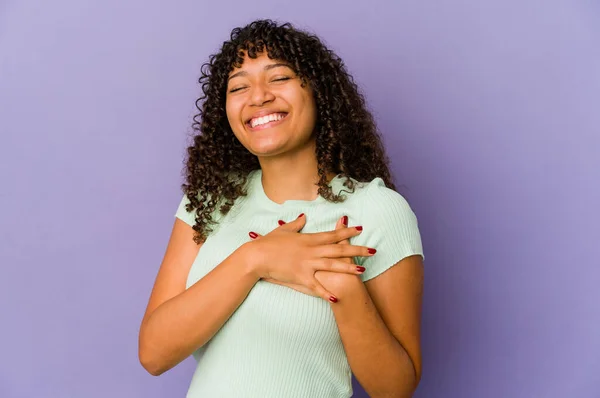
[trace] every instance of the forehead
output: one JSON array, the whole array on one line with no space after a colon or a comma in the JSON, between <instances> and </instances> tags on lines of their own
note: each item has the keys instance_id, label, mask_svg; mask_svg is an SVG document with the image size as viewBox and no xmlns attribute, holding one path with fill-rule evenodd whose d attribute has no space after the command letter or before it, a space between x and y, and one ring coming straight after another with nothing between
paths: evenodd
<instances>
[{"instance_id":1,"label":"forehead","mask_svg":"<svg viewBox=\"0 0 600 398\"><path fill-rule=\"evenodd\" d=\"M272 69L276 66L286 66L292 69L291 65L284 60L277 59L273 59L269 58L266 52L262 52L258 54L256 58L252 58L245 54L242 61L241 65L237 65L234 63L231 68L229 75L233 74L240 71L266 71Z\"/></svg>"},{"instance_id":2,"label":"forehead","mask_svg":"<svg viewBox=\"0 0 600 398\"><path fill-rule=\"evenodd\" d=\"M293 72L293 68L288 64L281 61L268 59L266 57L261 59L255 58L257 59L248 58L239 68L235 68L228 74L227 81L240 77L255 75L259 76L264 73L268 73L275 70L287 69Z\"/></svg>"}]
</instances>

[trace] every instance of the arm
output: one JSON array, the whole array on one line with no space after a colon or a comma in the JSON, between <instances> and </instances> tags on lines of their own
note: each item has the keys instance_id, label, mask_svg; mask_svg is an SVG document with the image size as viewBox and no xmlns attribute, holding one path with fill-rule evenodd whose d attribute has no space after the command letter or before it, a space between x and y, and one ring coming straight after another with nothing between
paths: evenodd
<instances>
[{"instance_id":1,"label":"arm","mask_svg":"<svg viewBox=\"0 0 600 398\"><path fill-rule=\"evenodd\" d=\"M421 373L420 320L422 298L423 270L422 257L417 255L405 258L380 275L363 283L359 277L344 274L324 273L319 276L320 282L338 296L339 302L331 305L347 356L353 373L367 393L374 398L392 397L397 398L411 397L420 381Z\"/></svg>"},{"instance_id":2,"label":"arm","mask_svg":"<svg viewBox=\"0 0 600 398\"><path fill-rule=\"evenodd\" d=\"M196 245L193 241L193 229L181 220L176 219L163 261L159 270L139 332L139 359L143 367L153 375L159 375L172 368L210 340L244 300L259 278L251 270L245 259L245 244L240 247L199 281L186 290L185 283L189 270L201 246ZM222 286L228 285L227 294L223 294Z\"/></svg>"}]
</instances>

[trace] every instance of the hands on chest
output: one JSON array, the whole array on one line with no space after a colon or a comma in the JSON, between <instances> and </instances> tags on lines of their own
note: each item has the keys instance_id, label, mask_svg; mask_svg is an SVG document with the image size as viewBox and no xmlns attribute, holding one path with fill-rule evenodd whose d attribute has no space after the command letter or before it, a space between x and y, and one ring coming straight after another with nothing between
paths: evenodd
<instances>
[{"instance_id":1,"label":"hands on chest","mask_svg":"<svg viewBox=\"0 0 600 398\"><path fill-rule=\"evenodd\" d=\"M363 246L350 245L349 239L360 234L362 230L362 226L352 227L347 226L348 220L347 216L340 218L337 222L334 230L316 233L299 233L306 223L306 216L302 214L295 220L289 223L279 220L280 226L264 236L251 231L249 235L253 240L247 244L249 258L256 273L262 280L286 286L303 293L322 298L331 302L337 302L337 298L331 291L338 291L349 281L353 282L364 271L363 267L356 266L353 261L353 257L374 255L377 250Z\"/></svg>"}]
</instances>

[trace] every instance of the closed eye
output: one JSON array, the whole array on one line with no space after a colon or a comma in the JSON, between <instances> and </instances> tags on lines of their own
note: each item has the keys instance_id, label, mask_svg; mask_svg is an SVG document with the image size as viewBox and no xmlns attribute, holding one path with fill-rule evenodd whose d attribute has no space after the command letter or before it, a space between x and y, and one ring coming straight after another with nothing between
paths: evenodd
<instances>
[{"instance_id":1,"label":"closed eye","mask_svg":"<svg viewBox=\"0 0 600 398\"><path fill-rule=\"evenodd\" d=\"M228 92L230 93L233 93L240 90L244 89L246 87L238 87L236 88L232 89Z\"/></svg>"},{"instance_id":2,"label":"closed eye","mask_svg":"<svg viewBox=\"0 0 600 398\"><path fill-rule=\"evenodd\" d=\"M291 78L287 76L283 76L272 80L272 82L276 82L290 80ZM240 86L242 87L237 87L230 90L229 89L229 93L233 93L241 90L247 88L244 86Z\"/></svg>"}]
</instances>

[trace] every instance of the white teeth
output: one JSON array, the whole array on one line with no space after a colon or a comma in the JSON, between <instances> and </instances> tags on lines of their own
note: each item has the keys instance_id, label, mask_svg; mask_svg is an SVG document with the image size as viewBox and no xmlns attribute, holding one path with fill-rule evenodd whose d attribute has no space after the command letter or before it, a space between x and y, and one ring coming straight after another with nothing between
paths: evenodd
<instances>
[{"instance_id":1,"label":"white teeth","mask_svg":"<svg viewBox=\"0 0 600 398\"><path fill-rule=\"evenodd\" d=\"M275 113L256 118L253 118L250 122L251 127L253 128L259 125L262 125L272 121L276 121L280 120L285 116L282 114L278 113Z\"/></svg>"}]
</instances>

